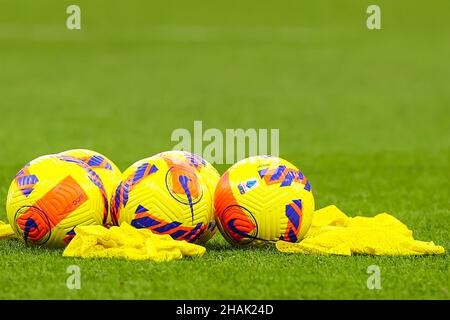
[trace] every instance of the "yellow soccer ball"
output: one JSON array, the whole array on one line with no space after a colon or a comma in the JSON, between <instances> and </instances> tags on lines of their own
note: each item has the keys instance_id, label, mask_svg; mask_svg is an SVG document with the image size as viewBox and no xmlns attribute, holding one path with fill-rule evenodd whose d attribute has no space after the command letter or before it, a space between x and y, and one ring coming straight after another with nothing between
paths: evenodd
<instances>
[{"instance_id":1,"label":"yellow soccer ball","mask_svg":"<svg viewBox=\"0 0 450 320\"><path fill-rule=\"evenodd\" d=\"M221 178L215 191L214 202L218 227L222 234L231 244L240 245L255 245L282 240L292 242L297 242L301 240L309 229L312 220L314 209L314 200L310 183L297 167L285 160L276 157L266 156L256 156L239 161L226 171Z\"/></svg>"},{"instance_id":2,"label":"yellow soccer ball","mask_svg":"<svg viewBox=\"0 0 450 320\"><path fill-rule=\"evenodd\" d=\"M49 155L35 159L23 167L16 175L9 188L7 199L7 217L16 235L27 244L40 245L51 247L65 247L75 235L74 228L80 225L101 225L108 208L108 203L104 201L106 196L103 185L98 175L83 162L75 158L59 155Z\"/></svg>"},{"instance_id":3,"label":"yellow soccer ball","mask_svg":"<svg viewBox=\"0 0 450 320\"><path fill-rule=\"evenodd\" d=\"M212 198L205 180L192 166L182 159L161 155L157 155L137 162L127 169L123 174L123 179L118 186L111 201L111 208L113 223L118 224L126 222L137 228L146 228L157 234L169 234L175 239L198 243L203 243L207 241L210 235L207 231L214 226Z\"/></svg>"},{"instance_id":4,"label":"yellow soccer ball","mask_svg":"<svg viewBox=\"0 0 450 320\"><path fill-rule=\"evenodd\" d=\"M117 185L121 180L122 177L120 169L109 159L103 155L97 152L85 149L74 149L59 153L62 155L70 156L78 159L82 161L92 168L91 169L97 173L103 183L106 193L107 199L107 203L109 204L114 190ZM109 211L108 214L104 219L103 224L108 227L112 225L112 221L111 216Z\"/></svg>"},{"instance_id":5,"label":"yellow soccer ball","mask_svg":"<svg viewBox=\"0 0 450 320\"><path fill-rule=\"evenodd\" d=\"M161 156L166 157L172 159L178 159L184 162L194 168L196 172L206 183L207 188L205 188L205 192L209 192L212 200L214 198L214 192L218 182L220 179L220 175L213 165L198 155L190 152L173 150L160 153L156 156ZM214 206L213 201L211 201L211 215L209 219L211 222L208 228L203 235L202 238L205 242L213 237L217 231L215 220L214 210Z\"/></svg>"}]
</instances>

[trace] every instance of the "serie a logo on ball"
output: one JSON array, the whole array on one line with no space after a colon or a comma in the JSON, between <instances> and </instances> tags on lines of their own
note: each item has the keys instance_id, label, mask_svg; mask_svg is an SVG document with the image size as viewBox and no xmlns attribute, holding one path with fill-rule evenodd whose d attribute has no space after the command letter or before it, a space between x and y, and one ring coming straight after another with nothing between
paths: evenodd
<instances>
[{"instance_id":1,"label":"serie a logo on ball","mask_svg":"<svg viewBox=\"0 0 450 320\"><path fill-rule=\"evenodd\" d=\"M234 165L224 173L219 182L215 191L214 201L216 216L221 233L231 243L237 245L255 245L282 240L290 242L298 242L303 238L311 223L314 209L314 200L309 182L299 169L287 161L276 157L266 156L257 156L242 160Z\"/></svg>"}]
</instances>

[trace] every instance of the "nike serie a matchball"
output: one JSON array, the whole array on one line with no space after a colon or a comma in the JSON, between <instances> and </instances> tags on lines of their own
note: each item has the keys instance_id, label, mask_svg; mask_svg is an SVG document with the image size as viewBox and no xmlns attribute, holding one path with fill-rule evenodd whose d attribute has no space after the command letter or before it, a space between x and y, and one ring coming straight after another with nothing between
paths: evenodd
<instances>
[{"instance_id":1,"label":"nike serie a matchball","mask_svg":"<svg viewBox=\"0 0 450 320\"><path fill-rule=\"evenodd\" d=\"M177 240L184 240L195 243L203 243L209 240L214 233L215 224L212 200L212 193L209 189L207 177L202 174L186 159L177 155L162 153L135 163L123 173L123 179L117 187L111 202L111 208L113 223L117 224L128 223L137 228L145 228L157 234L167 234Z\"/></svg>"},{"instance_id":2,"label":"nike serie a matchball","mask_svg":"<svg viewBox=\"0 0 450 320\"><path fill-rule=\"evenodd\" d=\"M65 247L75 235L75 227L83 225L101 225L108 213L108 202L106 192L99 176L84 162L72 157L60 155L50 155L37 158L26 165L17 173L9 188L7 199L7 213L8 219L16 235L27 244L40 245L51 247Z\"/></svg>"},{"instance_id":3,"label":"nike serie a matchball","mask_svg":"<svg viewBox=\"0 0 450 320\"><path fill-rule=\"evenodd\" d=\"M303 238L310 226L314 210L314 200L310 183L299 169L287 161L276 157L266 156L256 156L239 161L226 171L220 180L215 191L214 204L218 226L223 236L231 243L237 245L255 245L282 240L290 242L298 242Z\"/></svg>"}]
</instances>

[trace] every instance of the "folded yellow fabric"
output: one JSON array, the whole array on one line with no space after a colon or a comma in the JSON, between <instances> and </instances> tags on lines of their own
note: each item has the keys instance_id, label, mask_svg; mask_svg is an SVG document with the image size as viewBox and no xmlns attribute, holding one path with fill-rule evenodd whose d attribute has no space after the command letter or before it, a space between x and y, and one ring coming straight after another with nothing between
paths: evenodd
<instances>
[{"instance_id":1,"label":"folded yellow fabric","mask_svg":"<svg viewBox=\"0 0 450 320\"><path fill-rule=\"evenodd\" d=\"M130 260L147 260L159 262L180 259L187 256L196 257L202 256L206 251L204 247L184 241L179 241L172 239L170 235L159 235L153 234L149 229L137 229L125 223L118 227L112 227L108 229L102 226L80 226L75 229L76 236L72 240L63 252L63 256L68 257L97 258L120 258Z\"/></svg>"},{"instance_id":2,"label":"folded yellow fabric","mask_svg":"<svg viewBox=\"0 0 450 320\"><path fill-rule=\"evenodd\" d=\"M282 252L293 253L335 255L344 255L349 256L353 254L381 255L392 256L403 256L437 254L444 254L445 250L442 246L438 246L431 242L426 242L415 240L412 231L405 225L393 216L386 213L379 214L374 217L364 217L358 216L353 218L349 217L335 206L331 205L314 212L314 217L310 229L303 240L298 243L291 243L279 240L276 244L277 249Z\"/></svg>"},{"instance_id":3,"label":"folded yellow fabric","mask_svg":"<svg viewBox=\"0 0 450 320\"><path fill-rule=\"evenodd\" d=\"M14 232L12 228L9 224L5 224L4 222L0 221L0 240L3 239L10 238L14 237Z\"/></svg>"}]
</instances>

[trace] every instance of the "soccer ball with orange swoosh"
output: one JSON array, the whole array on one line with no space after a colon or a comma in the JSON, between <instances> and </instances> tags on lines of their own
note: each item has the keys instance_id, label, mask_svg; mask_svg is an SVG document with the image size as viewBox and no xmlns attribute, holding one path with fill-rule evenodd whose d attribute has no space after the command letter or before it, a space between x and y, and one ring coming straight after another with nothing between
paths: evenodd
<instances>
[{"instance_id":1,"label":"soccer ball with orange swoosh","mask_svg":"<svg viewBox=\"0 0 450 320\"><path fill-rule=\"evenodd\" d=\"M219 182L215 191L214 203L219 229L224 237L232 244L239 245L255 245L282 240L292 242L297 242L301 240L309 229L312 219L314 208L314 200L309 182L299 169L287 161L277 157L265 156L256 156L239 161L226 171Z\"/></svg>"},{"instance_id":2,"label":"soccer ball with orange swoosh","mask_svg":"<svg viewBox=\"0 0 450 320\"><path fill-rule=\"evenodd\" d=\"M195 243L205 243L214 235L215 225L212 199L213 192L210 188L211 183L204 174L200 174L202 168L197 168L184 155L177 152L164 152L137 162L128 168L123 174L123 179L118 186L111 200L111 210L113 222L117 225L126 222L137 228L146 228L157 234L167 234L177 240L184 240Z\"/></svg>"},{"instance_id":3,"label":"soccer ball with orange swoosh","mask_svg":"<svg viewBox=\"0 0 450 320\"><path fill-rule=\"evenodd\" d=\"M27 244L40 245L51 247L65 247L75 235L75 227L82 225L101 225L108 212L109 203L105 189L100 177L84 162L72 157L61 155L46 155L38 158L25 165L16 175L9 188L7 199L7 213L8 219L16 235Z\"/></svg>"}]
</instances>

